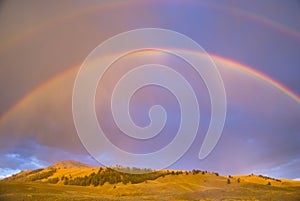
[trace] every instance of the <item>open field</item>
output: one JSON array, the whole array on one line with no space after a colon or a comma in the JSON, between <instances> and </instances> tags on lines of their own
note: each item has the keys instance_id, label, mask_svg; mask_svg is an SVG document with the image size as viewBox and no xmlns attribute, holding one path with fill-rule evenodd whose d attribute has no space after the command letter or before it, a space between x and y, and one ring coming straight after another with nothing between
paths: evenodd
<instances>
[{"instance_id":1,"label":"open field","mask_svg":"<svg viewBox=\"0 0 300 201\"><path fill-rule=\"evenodd\" d=\"M217 176L214 174L190 174L188 175L184 174L178 175L169 175L153 180L137 184L110 184L106 183L102 186L78 186L58 184L50 184L39 181L37 182L10 182L0 181L0 201L16 201L39 200L54 200L61 201L66 200L70 201L89 200L99 201L112 200L130 201L137 200L175 200L179 201L188 200L220 200L225 201L244 200L259 201L264 200L268 201L273 200L279 200L300 201L300 183L295 181L277 181L270 179L266 179L256 176L242 176L230 178L230 184L228 184L228 177ZM271 185L266 184L270 181Z\"/></svg>"}]
</instances>

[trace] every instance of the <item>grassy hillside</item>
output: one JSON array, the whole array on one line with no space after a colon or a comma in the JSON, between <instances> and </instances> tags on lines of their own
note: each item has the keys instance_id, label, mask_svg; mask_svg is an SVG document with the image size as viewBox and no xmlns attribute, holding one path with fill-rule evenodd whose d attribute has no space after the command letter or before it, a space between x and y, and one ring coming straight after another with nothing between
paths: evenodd
<instances>
[{"instance_id":1,"label":"grassy hillside","mask_svg":"<svg viewBox=\"0 0 300 201\"><path fill-rule=\"evenodd\" d=\"M68 160L66 161L60 161L50 166L49 168L65 169L67 168L69 169L72 168L89 168L90 166L86 164L73 160Z\"/></svg>"},{"instance_id":2,"label":"grassy hillside","mask_svg":"<svg viewBox=\"0 0 300 201\"><path fill-rule=\"evenodd\" d=\"M149 178L142 174L137 176L144 178L137 183L127 182L129 183L119 182L112 183L108 181L101 185L94 186L93 183L87 186L65 185L61 177L68 177L73 179L78 177L82 178L86 178L90 175L96 175L100 168L85 167L87 168L55 168L53 166L43 169L23 172L0 182L0 201L21 200L80 200L163 200L229 200L279 200L300 201L300 182L294 181L273 179L266 177L253 175L243 176L219 176L214 173L210 173L199 171L185 172L187 171L162 171L154 172L158 178ZM100 176L112 174L116 176L110 169L102 168ZM59 177L59 181L55 184L50 184L49 180ZM120 173L121 181L125 173ZM37 180L30 181L33 177Z\"/></svg>"}]
</instances>

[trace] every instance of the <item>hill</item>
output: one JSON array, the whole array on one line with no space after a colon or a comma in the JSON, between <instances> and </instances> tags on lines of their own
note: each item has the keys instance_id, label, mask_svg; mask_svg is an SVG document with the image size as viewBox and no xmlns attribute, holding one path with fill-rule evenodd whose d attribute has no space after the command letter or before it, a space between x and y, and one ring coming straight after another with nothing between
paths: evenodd
<instances>
[{"instance_id":1,"label":"hill","mask_svg":"<svg viewBox=\"0 0 300 201\"><path fill-rule=\"evenodd\" d=\"M49 168L61 168L65 169L70 168L90 168L90 166L86 164L73 160L67 160L65 161L61 161L57 162L54 164L48 167Z\"/></svg>"},{"instance_id":2,"label":"hill","mask_svg":"<svg viewBox=\"0 0 300 201\"><path fill-rule=\"evenodd\" d=\"M79 167L75 165L70 168L65 168L61 164L69 164L69 162L60 162L58 166L54 165L43 169L24 171L0 182L0 201L19 200L105 200L198 200L277 200L283 200L296 201L300 200L300 181L282 180L266 177L261 175L227 176L220 176L216 173L211 173L199 170L187 171L163 170L165 171L152 171L148 173L138 174L131 174L118 172L109 168L97 167Z\"/></svg>"}]
</instances>

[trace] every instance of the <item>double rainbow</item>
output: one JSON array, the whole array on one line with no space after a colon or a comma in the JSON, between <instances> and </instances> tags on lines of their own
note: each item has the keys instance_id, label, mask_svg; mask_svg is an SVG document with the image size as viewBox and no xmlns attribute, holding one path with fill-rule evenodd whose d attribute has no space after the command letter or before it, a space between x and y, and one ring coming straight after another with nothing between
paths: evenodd
<instances>
[{"instance_id":1,"label":"double rainbow","mask_svg":"<svg viewBox=\"0 0 300 201\"><path fill-rule=\"evenodd\" d=\"M212 55L210 54L211 57L214 61L219 62L225 66L234 70L238 70L246 74L250 75L259 79L263 81L268 84L274 88L279 90L284 94L293 99L296 103L300 104L300 96L295 93L288 88L277 81L266 75L261 72L247 66L236 62L216 55ZM5 113L4 113L0 119L0 123L4 121L7 117L8 118L10 114L17 110L18 110L18 108L27 103L29 99L37 95L41 91L45 90L48 87L55 83L59 80L63 79L67 76L71 74L75 74L79 70L79 66L75 66L55 76L33 90L25 96L17 103L13 106Z\"/></svg>"}]
</instances>

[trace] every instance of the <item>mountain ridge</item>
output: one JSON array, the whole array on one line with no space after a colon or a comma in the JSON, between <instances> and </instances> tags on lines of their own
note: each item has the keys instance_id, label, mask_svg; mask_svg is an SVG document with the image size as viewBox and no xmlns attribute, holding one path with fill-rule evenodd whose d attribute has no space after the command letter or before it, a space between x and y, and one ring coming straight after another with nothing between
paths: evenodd
<instances>
[{"instance_id":1,"label":"mountain ridge","mask_svg":"<svg viewBox=\"0 0 300 201\"><path fill-rule=\"evenodd\" d=\"M138 172L138 174L159 173L163 176L169 175L190 174L197 175L195 174L210 175L215 175L219 177L228 178L228 179L242 177L256 177L264 180L269 182L274 181L274 182L289 181L293 181L295 180L281 179L273 178L261 175L257 175L251 174L251 175L229 176L231 175L225 176L219 176L218 173L199 170L195 170L190 171L184 170L158 170L144 169L134 168L132 169L119 166L113 167L93 167L87 164L74 160L63 160L54 163L46 168L41 168L33 170L25 170L13 175L5 178L1 181L41 181L45 182L49 179L52 179L56 177L61 177L65 175L73 175L77 177L86 177L92 174L95 174L100 172L109 170L113 172L122 172L118 174L129 174L133 173Z\"/></svg>"},{"instance_id":2,"label":"mountain ridge","mask_svg":"<svg viewBox=\"0 0 300 201\"><path fill-rule=\"evenodd\" d=\"M77 201L86 200L100 201L105 200L110 201L118 199L122 201L135 200L174 200L178 201L189 200L222 200L226 201L243 200L258 200L262 201L277 200L283 200L296 201L300 200L300 182L289 180L272 178L260 175L222 176L216 173L198 170L187 171L183 170L159 170L150 172L143 174L130 174L116 171L108 167L92 167L79 162L70 161L60 161L48 167L34 170L23 171L19 173L0 181L0 200L44 200L48 201L53 200L72 200ZM70 164L70 168L65 167Z\"/></svg>"}]
</instances>

